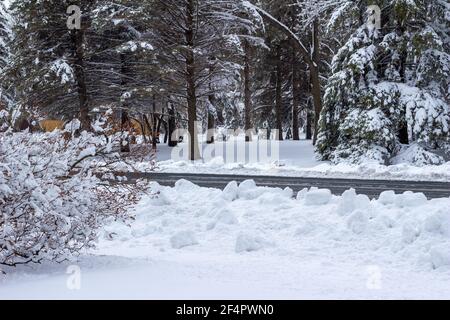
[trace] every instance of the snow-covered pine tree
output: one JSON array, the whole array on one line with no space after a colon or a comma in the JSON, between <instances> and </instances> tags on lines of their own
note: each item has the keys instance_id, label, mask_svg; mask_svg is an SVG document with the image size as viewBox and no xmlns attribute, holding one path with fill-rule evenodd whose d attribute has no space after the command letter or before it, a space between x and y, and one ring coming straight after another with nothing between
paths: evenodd
<instances>
[{"instance_id":1,"label":"snow-covered pine tree","mask_svg":"<svg viewBox=\"0 0 450 320\"><path fill-rule=\"evenodd\" d=\"M77 2L82 10L81 29L69 29L67 23L69 16L67 9L74 1L56 1L18 0L13 2L12 9L17 21L15 28L15 40L11 50L15 58L8 71L18 94L18 101L20 105L29 107L54 117L63 117L70 119L76 116L81 120L83 128L90 129L89 110L90 112L87 72L86 62L92 54L91 50L92 46L88 45L89 36L92 32L92 16L95 11L98 1L85 0Z\"/></svg>"},{"instance_id":2,"label":"snow-covered pine tree","mask_svg":"<svg viewBox=\"0 0 450 320\"><path fill-rule=\"evenodd\" d=\"M4 111L0 116L0 123L2 118L6 118L6 110L10 109L12 105L12 94L8 88L2 80L3 70L5 69L10 58L10 52L9 48L12 37L12 18L9 13L4 3L0 1L0 112Z\"/></svg>"},{"instance_id":3,"label":"snow-covered pine tree","mask_svg":"<svg viewBox=\"0 0 450 320\"><path fill-rule=\"evenodd\" d=\"M333 59L332 74L328 81L326 88L317 149L322 158L336 162L345 161L360 163L368 159L383 163L390 163L405 145L412 144L415 151L410 160L418 164L440 163L449 155L450 119L449 107L450 51L449 31L450 21L450 5L444 0L380 0L378 1L362 1L358 3L342 1L343 5L350 6L345 10L336 10L333 18L337 21L349 21L336 15L336 11L343 15L351 13L356 21L367 21L361 17L369 5L375 4L382 8L382 27L379 31L364 24L357 28Z\"/></svg>"}]
</instances>

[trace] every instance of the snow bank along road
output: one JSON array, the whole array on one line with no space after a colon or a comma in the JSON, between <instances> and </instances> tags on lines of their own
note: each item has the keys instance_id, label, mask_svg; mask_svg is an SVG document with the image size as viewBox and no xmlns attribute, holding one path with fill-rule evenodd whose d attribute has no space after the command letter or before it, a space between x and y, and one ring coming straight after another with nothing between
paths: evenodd
<instances>
[{"instance_id":1,"label":"snow bank along road","mask_svg":"<svg viewBox=\"0 0 450 320\"><path fill-rule=\"evenodd\" d=\"M261 176L209 174L166 173L117 173L117 176L125 176L128 183L132 183L138 179L145 179L157 182L161 185L168 186L174 186L176 182L181 179L186 179L201 187L218 188L222 189L231 181L235 181L240 182L251 179L255 181L258 186L263 186L275 188L284 188L288 187L297 192L305 188L315 187L330 189L334 195L340 195L345 191L352 188L359 194L363 194L373 198L378 197L382 191L392 190L399 194L408 191L425 194L429 199L436 198L450 197L450 182L401 181L397 180L372 180L350 179L312 178L291 177L283 176Z\"/></svg>"},{"instance_id":2,"label":"snow bank along road","mask_svg":"<svg viewBox=\"0 0 450 320\"><path fill-rule=\"evenodd\" d=\"M225 189L203 188L185 180L178 180L173 188L151 183L145 196L133 210L136 219L128 226L119 222L111 222L102 230L97 248L79 257L78 261L68 263L79 266L81 274L79 290L70 290L66 285L69 278L66 265L20 266L0 276L0 299L28 298L35 299L118 299L370 299L450 299L450 198L428 200L420 193L395 194L391 191L383 192L375 201L350 189L341 196L333 196L328 189L304 189L296 194L290 189L259 187L251 179L240 183L230 182Z\"/></svg>"}]
</instances>

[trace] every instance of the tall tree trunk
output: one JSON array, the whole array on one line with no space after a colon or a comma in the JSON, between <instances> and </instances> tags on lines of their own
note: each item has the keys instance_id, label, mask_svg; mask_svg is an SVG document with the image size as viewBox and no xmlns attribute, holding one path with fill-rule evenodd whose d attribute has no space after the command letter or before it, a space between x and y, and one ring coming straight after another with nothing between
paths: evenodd
<instances>
[{"instance_id":1,"label":"tall tree trunk","mask_svg":"<svg viewBox=\"0 0 450 320\"><path fill-rule=\"evenodd\" d=\"M319 123L320 114L322 110L321 94L320 75L320 67L319 69L320 61L319 26L319 19L315 19L313 23L312 39L313 43L313 50L312 57L313 63L310 67L311 78L312 86L312 92L314 107L314 131L313 144L315 145L318 139Z\"/></svg>"},{"instance_id":2,"label":"tall tree trunk","mask_svg":"<svg viewBox=\"0 0 450 320\"><path fill-rule=\"evenodd\" d=\"M128 112L128 106L126 101L123 101L121 108L121 130L122 134L127 131L129 135L130 133L131 126ZM126 57L124 53L120 54L121 64L121 85L122 93L126 93L127 89L126 87L128 82L126 76L128 71ZM130 143L130 138L128 134L124 139L121 139L121 152L131 152Z\"/></svg>"},{"instance_id":3,"label":"tall tree trunk","mask_svg":"<svg viewBox=\"0 0 450 320\"><path fill-rule=\"evenodd\" d=\"M215 130L215 118L214 113L210 110L208 108L208 113L207 118L208 116L207 123L207 134L206 143L209 144L213 144L215 141L214 128ZM209 96L209 100L211 104L214 103L214 97L213 99L211 95Z\"/></svg>"},{"instance_id":4,"label":"tall tree trunk","mask_svg":"<svg viewBox=\"0 0 450 320\"><path fill-rule=\"evenodd\" d=\"M166 144L168 143L168 136L169 138L168 131L169 133L168 126L168 122L163 119L162 122L162 124L164 128L164 139L163 143Z\"/></svg>"},{"instance_id":5,"label":"tall tree trunk","mask_svg":"<svg viewBox=\"0 0 450 320\"><path fill-rule=\"evenodd\" d=\"M194 18L196 11L195 0L186 0L186 29L185 33L186 47L187 49L185 61L186 65L186 76L187 94L188 116L189 149L189 159L193 161L199 159L200 157L196 124L197 118L197 102L195 76L195 58L194 51L195 23Z\"/></svg>"},{"instance_id":6,"label":"tall tree trunk","mask_svg":"<svg viewBox=\"0 0 450 320\"><path fill-rule=\"evenodd\" d=\"M84 39L84 31L82 29L71 31L72 41L74 48L74 62L75 78L77 86L78 97L79 101L79 116L81 124L81 128L84 130L89 131L91 130L91 122L89 114L89 107L87 90L85 70L84 55L84 49L83 45Z\"/></svg>"},{"instance_id":7,"label":"tall tree trunk","mask_svg":"<svg viewBox=\"0 0 450 320\"><path fill-rule=\"evenodd\" d=\"M211 83L210 82L209 87L209 88L211 92L208 97L209 105L207 109L207 132L206 143L209 144L213 144L215 141L215 117L216 105L215 96L213 92L213 87ZM210 74L214 74L214 67L212 64L210 67Z\"/></svg>"},{"instance_id":8,"label":"tall tree trunk","mask_svg":"<svg viewBox=\"0 0 450 320\"><path fill-rule=\"evenodd\" d=\"M282 91L282 73L281 50L281 46L279 45L277 46L276 61L277 61L276 66L276 125L278 132L278 136L277 140L283 141L283 114Z\"/></svg>"},{"instance_id":9,"label":"tall tree trunk","mask_svg":"<svg viewBox=\"0 0 450 320\"><path fill-rule=\"evenodd\" d=\"M168 105L168 112L169 116L168 121L168 133L167 131L168 139L168 146L171 147L176 147L178 143L178 138L174 137L173 136L176 130L176 126L175 111L172 105Z\"/></svg>"},{"instance_id":10,"label":"tall tree trunk","mask_svg":"<svg viewBox=\"0 0 450 320\"><path fill-rule=\"evenodd\" d=\"M312 112L310 109L309 102L306 110L307 114L306 119L306 140L312 140L313 136L312 129L312 125L313 121Z\"/></svg>"},{"instance_id":11,"label":"tall tree trunk","mask_svg":"<svg viewBox=\"0 0 450 320\"><path fill-rule=\"evenodd\" d=\"M293 97L292 108L292 124L293 140L297 141L300 140L299 131L299 112L301 100L301 80L300 76L299 63L297 59L296 51L293 49L292 62L292 93Z\"/></svg>"},{"instance_id":12,"label":"tall tree trunk","mask_svg":"<svg viewBox=\"0 0 450 320\"><path fill-rule=\"evenodd\" d=\"M157 121L158 123L158 118L156 114L156 95L153 95L153 102L152 106L153 106L152 125L152 149L155 150L157 149L157 144L158 126Z\"/></svg>"},{"instance_id":13,"label":"tall tree trunk","mask_svg":"<svg viewBox=\"0 0 450 320\"><path fill-rule=\"evenodd\" d=\"M245 53L244 64L244 118L245 124L244 123L245 136L245 141L249 143L252 139L252 135L248 131L252 129L252 112L251 89L251 72L250 68L251 58L251 48L247 41L245 41L244 48Z\"/></svg>"}]
</instances>

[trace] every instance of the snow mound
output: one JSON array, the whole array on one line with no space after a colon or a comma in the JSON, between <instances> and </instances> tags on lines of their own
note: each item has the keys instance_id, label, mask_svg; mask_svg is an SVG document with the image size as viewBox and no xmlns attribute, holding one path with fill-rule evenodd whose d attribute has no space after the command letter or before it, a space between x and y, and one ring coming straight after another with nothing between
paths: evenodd
<instances>
[{"instance_id":1,"label":"snow mound","mask_svg":"<svg viewBox=\"0 0 450 320\"><path fill-rule=\"evenodd\" d=\"M357 234L361 234L366 230L369 220L369 216L367 212L360 210L356 210L356 211L352 213L350 217L348 218L347 223L348 228L354 233Z\"/></svg>"},{"instance_id":2,"label":"snow mound","mask_svg":"<svg viewBox=\"0 0 450 320\"><path fill-rule=\"evenodd\" d=\"M414 193L410 191L407 191L402 194L397 196L396 197L395 204L399 207L403 208L404 207L416 207L422 205L424 205L427 201L427 197L422 193Z\"/></svg>"},{"instance_id":3,"label":"snow mound","mask_svg":"<svg viewBox=\"0 0 450 320\"><path fill-rule=\"evenodd\" d=\"M244 199L250 200L255 199L260 195L261 195L260 189L256 186L256 184L254 180L245 180L239 184L238 190L238 194L239 198Z\"/></svg>"},{"instance_id":4,"label":"snow mound","mask_svg":"<svg viewBox=\"0 0 450 320\"><path fill-rule=\"evenodd\" d=\"M385 191L380 194L379 199L378 199L380 203L386 205L393 204L395 203L396 195L394 191L390 190L389 191Z\"/></svg>"},{"instance_id":5,"label":"snow mound","mask_svg":"<svg viewBox=\"0 0 450 320\"><path fill-rule=\"evenodd\" d=\"M236 240L236 244L235 249L236 253L247 252L257 251L263 248L267 245L267 241L260 237L244 233L240 233L242 234L239 234Z\"/></svg>"},{"instance_id":6,"label":"snow mound","mask_svg":"<svg viewBox=\"0 0 450 320\"><path fill-rule=\"evenodd\" d=\"M430 250L430 259L432 263L433 268L435 269L446 266L450 266L450 251L448 246L445 246L442 245L435 247Z\"/></svg>"},{"instance_id":7,"label":"snow mound","mask_svg":"<svg viewBox=\"0 0 450 320\"><path fill-rule=\"evenodd\" d=\"M228 201L233 201L237 199L238 197L239 192L239 188L237 182L235 181L233 181L229 183L228 184L224 189L222 195L223 198Z\"/></svg>"},{"instance_id":8,"label":"snow mound","mask_svg":"<svg viewBox=\"0 0 450 320\"><path fill-rule=\"evenodd\" d=\"M200 187L189 181L184 179L179 179L175 184L175 189L180 192L190 192L193 190L199 189Z\"/></svg>"},{"instance_id":9,"label":"snow mound","mask_svg":"<svg viewBox=\"0 0 450 320\"><path fill-rule=\"evenodd\" d=\"M333 196L329 190L313 188L300 191L294 199L292 189L258 187L254 181L248 180L238 184L231 181L224 190L200 187L181 179L174 188L152 184L152 193L158 196L143 198L135 210L136 219L129 229L116 223L106 228L107 245L133 248L141 246L155 254L193 246L189 252L221 256L249 252L255 255L262 254L276 257L282 255L294 259L319 255L328 260L339 259L348 260L348 256L360 265L372 260L374 256L390 264L418 266L427 270L448 268L448 256L443 248L450 248L450 198L428 200L423 194L410 192L399 194L389 191L382 192L378 199L370 200L367 196L359 194L353 189L347 190L340 196Z\"/></svg>"},{"instance_id":10,"label":"snow mound","mask_svg":"<svg viewBox=\"0 0 450 320\"><path fill-rule=\"evenodd\" d=\"M192 246L198 244L198 242L196 238L194 233L191 231L180 231L170 238L170 240L172 248L176 249L180 249L185 247Z\"/></svg>"},{"instance_id":11,"label":"snow mound","mask_svg":"<svg viewBox=\"0 0 450 320\"><path fill-rule=\"evenodd\" d=\"M440 210L427 217L424 222L424 229L428 232L437 234L445 237L450 238L450 207L446 210Z\"/></svg>"},{"instance_id":12,"label":"snow mound","mask_svg":"<svg viewBox=\"0 0 450 320\"><path fill-rule=\"evenodd\" d=\"M371 204L370 200L366 195L356 194L356 192L353 188L345 191L339 199L339 203L337 209L337 213L342 216L350 214L356 210L360 210L370 212L371 210Z\"/></svg>"},{"instance_id":13,"label":"snow mound","mask_svg":"<svg viewBox=\"0 0 450 320\"><path fill-rule=\"evenodd\" d=\"M308 192L304 195L305 205L310 206L316 206L328 204L331 200L332 199L332 195L331 191L327 189L323 189L311 188L309 192Z\"/></svg>"},{"instance_id":14,"label":"snow mound","mask_svg":"<svg viewBox=\"0 0 450 320\"><path fill-rule=\"evenodd\" d=\"M216 216L214 221L208 225L207 229L210 230L215 228L217 224L232 225L236 225L240 222L239 221L233 212L232 213L229 209L225 208L225 209L220 210L218 214Z\"/></svg>"}]
</instances>

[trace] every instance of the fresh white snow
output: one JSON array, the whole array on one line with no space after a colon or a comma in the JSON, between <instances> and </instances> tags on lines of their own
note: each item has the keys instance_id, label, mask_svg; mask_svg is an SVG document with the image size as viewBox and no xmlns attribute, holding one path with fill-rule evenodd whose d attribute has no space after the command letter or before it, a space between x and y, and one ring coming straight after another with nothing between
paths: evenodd
<instances>
[{"instance_id":1,"label":"fresh white snow","mask_svg":"<svg viewBox=\"0 0 450 320\"><path fill-rule=\"evenodd\" d=\"M0 282L0 299L32 298L92 299L96 298L177 299L268 299L326 299L331 298L386 299L450 298L450 198L427 200L423 194L384 192L377 201L349 190L341 196L332 196L328 190L306 189L295 195L292 190L258 187L250 180L239 184L232 182L223 190L203 188L181 179L173 189L152 184L149 193L135 209L136 219L130 227L116 222L109 224L103 232L97 249L80 257L78 262L59 265L23 266L9 271ZM69 290L66 285L71 276L65 273L69 264L77 264L81 271L80 290Z\"/></svg>"},{"instance_id":2,"label":"fresh white snow","mask_svg":"<svg viewBox=\"0 0 450 320\"><path fill-rule=\"evenodd\" d=\"M157 153L157 170L161 172L180 173L196 173L262 175L308 177L319 177L355 179L377 179L423 181L450 181L450 162L440 165L433 165L415 166L408 163L409 155L402 153L395 165L386 166L373 162L368 162L358 165L347 163L340 163L336 165L323 161L318 161L314 152L314 147L310 141L306 140L299 141L282 141L279 145L279 159L268 162L257 161L253 162L225 161L223 157L215 157L205 161L201 160L193 162L185 160L172 160L172 153L177 154L179 149L187 147L183 143L174 150L166 145L159 145ZM232 144L235 155L238 149L247 150L259 142L255 141L246 144L241 136L227 142L216 142L217 148L221 150L225 150L224 154L226 158L226 144ZM133 164L133 168L140 171L155 170L148 160ZM118 166L118 170L127 170L132 168L126 165ZM203 149L209 147L203 143Z\"/></svg>"}]
</instances>

